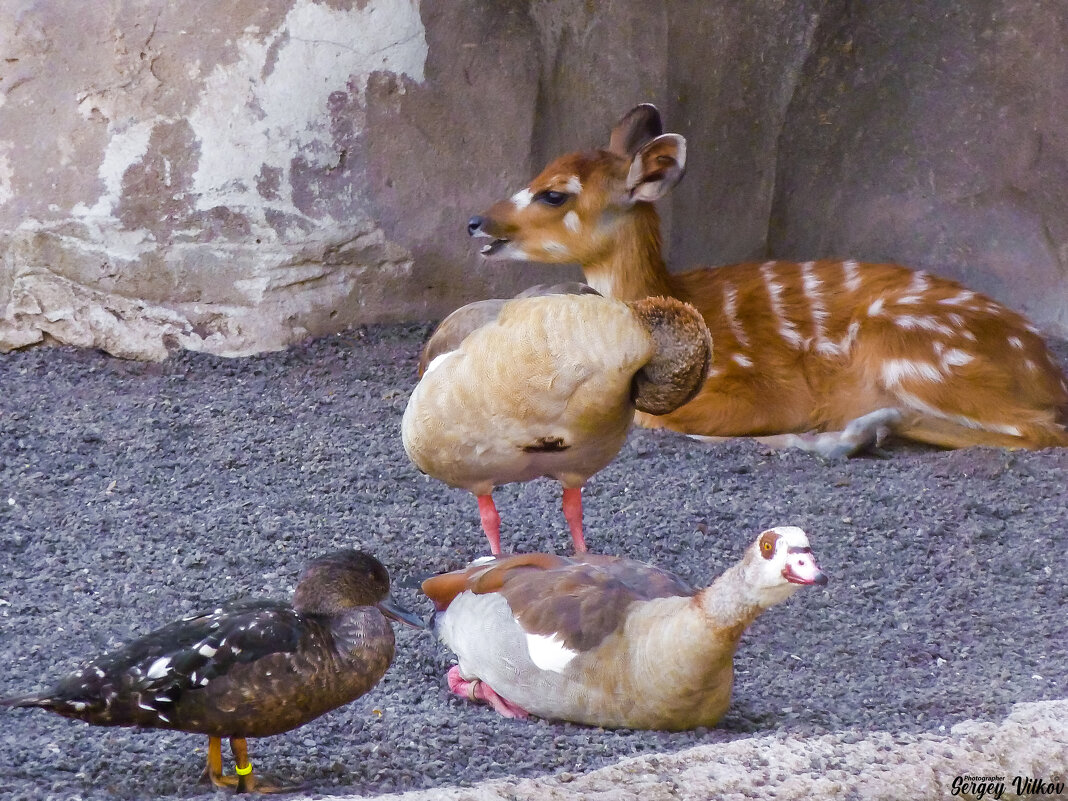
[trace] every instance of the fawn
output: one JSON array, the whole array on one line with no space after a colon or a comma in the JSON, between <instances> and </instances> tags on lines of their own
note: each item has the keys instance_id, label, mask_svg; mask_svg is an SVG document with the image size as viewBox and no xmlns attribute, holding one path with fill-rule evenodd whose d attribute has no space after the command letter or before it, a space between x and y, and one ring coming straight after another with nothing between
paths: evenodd
<instances>
[{"instance_id":1,"label":"fawn","mask_svg":"<svg viewBox=\"0 0 1068 801\"><path fill-rule=\"evenodd\" d=\"M636 418L642 426L665 427L707 440L751 435L774 447L798 447L830 457L852 455L892 432L902 438L949 448L983 445L1024 448L1068 445L1068 384L1037 329L1020 314L951 280L896 265L842 260L752 262L669 274L662 255L659 217L653 204L683 178L686 162L686 139L664 131L657 108L643 103L626 114L613 130L607 149L567 154L551 162L527 187L468 221L468 234L493 239L480 251L485 258L580 264L589 285L604 295L626 301L652 296L672 296L695 306L705 318L713 340L713 364L703 388L692 401L661 417L640 413Z\"/></svg>"}]
</instances>

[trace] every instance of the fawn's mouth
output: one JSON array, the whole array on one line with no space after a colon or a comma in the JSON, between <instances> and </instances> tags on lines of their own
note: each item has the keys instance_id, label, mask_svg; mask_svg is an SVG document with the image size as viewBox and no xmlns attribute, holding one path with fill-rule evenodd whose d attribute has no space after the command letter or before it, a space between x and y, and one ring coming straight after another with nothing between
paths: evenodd
<instances>
[{"instance_id":1,"label":"fawn's mouth","mask_svg":"<svg viewBox=\"0 0 1068 801\"><path fill-rule=\"evenodd\" d=\"M511 240L505 239L494 239L491 243L484 245L480 250L481 255L486 256L491 256L499 252L503 248L510 244Z\"/></svg>"}]
</instances>

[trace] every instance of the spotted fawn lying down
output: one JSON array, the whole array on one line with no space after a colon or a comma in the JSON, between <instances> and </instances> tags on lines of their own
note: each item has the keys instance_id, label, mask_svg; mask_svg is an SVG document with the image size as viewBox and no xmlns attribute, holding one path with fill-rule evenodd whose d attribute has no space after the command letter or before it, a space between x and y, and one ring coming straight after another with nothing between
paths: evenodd
<instances>
[{"instance_id":1,"label":"spotted fawn lying down","mask_svg":"<svg viewBox=\"0 0 1068 801\"><path fill-rule=\"evenodd\" d=\"M492 239L481 251L487 259L520 259L551 263L579 263L589 284L603 295L627 301L650 296L672 296L695 306L704 317L713 339L714 361L701 393L679 409L658 417L639 413L638 423L706 437L756 436L773 445L802 447L831 457L851 454L891 428L900 437L944 447L979 445L1031 448L1068 445L1068 384L1036 328L1010 309L955 282L895 265L842 261L766 261L669 273L662 258L659 219L653 204L682 178L687 160L684 137L662 131L660 115L652 105L640 105L627 114L614 129L607 149L567 154L551 162L527 187L468 221L469 234Z\"/></svg>"}]
</instances>

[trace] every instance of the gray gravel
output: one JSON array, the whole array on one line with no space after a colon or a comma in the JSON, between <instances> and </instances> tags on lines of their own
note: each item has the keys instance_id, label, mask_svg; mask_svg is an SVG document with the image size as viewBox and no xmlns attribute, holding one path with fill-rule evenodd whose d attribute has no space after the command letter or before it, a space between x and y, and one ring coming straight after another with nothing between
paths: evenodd
<instances>
[{"instance_id":1,"label":"gray gravel","mask_svg":"<svg viewBox=\"0 0 1068 801\"><path fill-rule=\"evenodd\" d=\"M598 730L567 724L509 721L449 696L442 681L450 656L426 634L398 630L398 657L382 683L365 697L296 731L249 743L257 769L283 781L306 781L311 794L374 793L478 782L488 778L588 771L631 755L665 752L757 735L816 735L840 730L939 733L965 718L1000 721L1013 702L1068 698L1068 584L1064 580L1068 542L1068 449L1023 454L983 449L949 452L898 446L890 459L865 458L834 465L740 441L708 448L671 433L636 430L618 460L593 479L585 492L587 536L591 548L654 562L705 583L736 559L759 529L782 523L803 525L831 582L826 589L806 589L756 622L742 640L732 709L720 728L679 734ZM398 428L427 326L364 328L275 354L238 360L183 353L162 364L135 363L63 347L0 356L0 657L5 668L0 695L34 690L82 660L190 611L239 595L287 597L304 560L339 546L366 546L388 566L402 602L428 613L413 583L421 575L458 566L486 549L473 497L421 476L404 456ZM0 710L0 786L12 799L188 797L216 792L197 785L207 738L180 733L94 728L34 710ZM497 490L506 550L568 549L558 484L542 481Z\"/></svg>"}]
</instances>

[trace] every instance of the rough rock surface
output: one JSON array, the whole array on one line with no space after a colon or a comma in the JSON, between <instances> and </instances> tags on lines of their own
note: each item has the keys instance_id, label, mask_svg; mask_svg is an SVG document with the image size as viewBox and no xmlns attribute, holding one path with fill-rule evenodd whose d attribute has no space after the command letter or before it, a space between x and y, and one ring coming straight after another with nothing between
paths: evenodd
<instances>
[{"instance_id":1,"label":"rough rock surface","mask_svg":"<svg viewBox=\"0 0 1068 801\"><path fill-rule=\"evenodd\" d=\"M900 799L928 799L962 772L1033 770L1036 778L1068 777L1063 731L1068 669L1068 584L1063 577L1068 538L1068 448L1016 453L980 448L949 452L896 446L888 459L865 458L832 464L738 440L710 447L667 432L634 430L619 457L591 480L585 492L586 538L592 549L653 562L696 582L708 582L735 561L757 532L772 524L804 526L830 582L826 588L806 588L758 619L741 639L731 708L719 727L686 732L613 731L542 721L512 721L449 695L442 680L451 656L422 631L398 630L398 656L381 683L366 696L295 731L250 743L256 768L285 782L300 781L314 797L428 790L432 798L489 780L507 781L484 792L525 798L570 796L575 786L606 800L617 781L660 798L706 781L727 791L774 797L745 778L766 776L767 786L798 795L806 781L790 782L796 768L829 798L865 799L900 776ZM419 474L404 456L399 430L426 327L375 326L240 360L183 352L160 364L120 360L83 348L29 349L0 358L0 695L30 692L96 654L184 614L236 596L286 597L304 560L341 546L369 548L389 567L400 601L427 614L430 605L412 587L419 576L460 566L486 550L473 497ZM203 765L205 738L181 733L94 728L35 710L0 710L0 797L14 801L218 797L214 790L194 785ZM568 551L570 542L556 482L537 481L496 490L505 549ZM656 756L657 761L612 767L621 759ZM1016 703L1056 702L1048 714ZM1058 342L1056 354L1068 362L1068 343ZM1028 744L1015 724L1034 731Z\"/></svg>"},{"instance_id":2,"label":"rough rock surface","mask_svg":"<svg viewBox=\"0 0 1068 801\"><path fill-rule=\"evenodd\" d=\"M1068 764L1068 701L1064 702L1018 704L1001 724L969 721L953 726L947 735L918 735L883 732L868 734L854 731L809 738L787 736L757 737L719 745L701 746L675 754L638 757L577 777L568 773L546 778L489 782L473 788L445 788L373 797L378 801L655 801L663 799L735 801L768 797L783 801L821 801L825 799L857 798L866 801L902 801L917 799L994 797L1000 779L1000 799L1064 797ZM1044 785L1059 785L1061 792L1028 792L1024 780L1044 777Z\"/></svg>"},{"instance_id":3,"label":"rough rock surface","mask_svg":"<svg viewBox=\"0 0 1068 801\"><path fill-rule=\"evenodd\" d=\"M755 3L534 0L501 4L479 0L267 0L206 4L192 0L103 1L83 15L60 0L9 0L0 26L0 350L46 341L97 347L124 356L158 360L177 348L232 355L263 351L362 322L436 319L467 300L504 294L563 273L542 267L484 264L462 231L465 219L524 184L547 159L563 151L603 145L613 121L636 102L653 101L690 144L688 177L663 207L673 263L678 267L755 257L887 259L964 279L1051 327L1068 326L1068 145L1061 133L1068 128L1068 21L1059 0L979 0L967 3L859 4L838 0L765 0Z\"/></svg>"}]
</instances>

